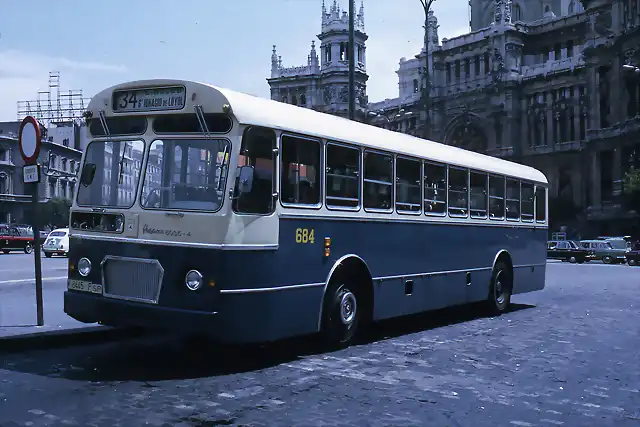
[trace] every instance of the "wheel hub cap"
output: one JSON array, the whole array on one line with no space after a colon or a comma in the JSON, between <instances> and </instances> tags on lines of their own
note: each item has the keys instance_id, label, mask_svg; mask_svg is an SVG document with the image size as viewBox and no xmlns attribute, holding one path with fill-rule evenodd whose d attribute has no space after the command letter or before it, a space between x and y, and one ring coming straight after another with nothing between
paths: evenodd
<instances>
[{"instance_id":1,"label":"wheel hub cap","mask_svg":"<svg viewBox=\"0 0 640 427\"><path fill-rule=\"evenodd\" d=\"M355 317L357 306L355 295L351 292L347 292L342 295L340 304L341 320L343 324L348 325L352 323Z\"/></svg>"}]
</instances>

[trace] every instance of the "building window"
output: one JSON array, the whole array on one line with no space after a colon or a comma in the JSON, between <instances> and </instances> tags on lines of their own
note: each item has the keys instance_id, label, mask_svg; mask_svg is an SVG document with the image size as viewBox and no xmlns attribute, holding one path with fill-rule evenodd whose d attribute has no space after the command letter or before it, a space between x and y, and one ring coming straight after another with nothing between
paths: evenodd
<instances>
[{"instance_id":1,"label":"building window","mask_svg":"<svg viewBox=\"0 0 640 427\"><path fill-rule=\"evenodd\" d=\"M0 147L0 161L8 161L8 151L6 148L2 147Z\"/></svg>"},{"instance_id":2,"label":"building window","mask_svg":"<svg viewBox=\"0 0 640 427\"><path fill-rule=\"evenodd\" d=\"M475 70L475 76L479 76L480 72L480 56L475 56L475 62L474 66Z\"/></svg>"},{"instance_id":3,"label":"building window","mask_svg":"<svg viewBox=\"0 0 640 427\"><path fill-rule=\"evenodd\" d=\"M569 40L567 43L567 56L568 58L572 57L574 53L573 48L574 48L574 44L573 40Z\"/></svg>"},{"instance_id":4,"label":"building window","mask_svg":"<svg viewBox=\"0 0 640 427\"><path fill-rule=\"evenodd\" d=\"M306 97L305 95L301 95L300 98L300 105L302 106L306 106L307 102L306 101Z\"/></svg>"},{"instance_id":5,"label":"building window","mask_svg":"<svg viewBox=\"0 0 640 427\"><path fill-rule=\"evenodd\" d=\"M5 173L0 173L0 194L9 194L9 178L7 174Z\"/></svg>"},{"instance_id":6,"label":"building window","mask_svg":"<svg viewBox=\"0 0 640 427\"><path fill-rule=\"evenodd\" d=\"M288 98L285 94L283 97L282 95L282 99L281 97L283 103L288 103Z\"/></svg>"},{"instance_id":7,"label":"building window","mask_svg":"<svg viewBox=\"0 0 640 427\"><path fill-rule=\"evenodd\" d=\"M413 82L413 91L414 93L418 93L419 91L419 83L418 79L414 79Z\"/></svg>"},{"instance_id":8,"label":"building window","mask_svg":"<svg viewBox=\"0 0 640 427\"><path fill-rule=\"evenodd\" d=\"M575 11L575 2L576 1L572 0L571 1L568 7L568 14L573 14Z\"/></svg>"},{"instance_id":9,"label":"building window","mask_svg":"<svg viewBox=\"0 0 640 427\"><path fill-rule=\"evenodd\" d=\"M514 22L521 21L522 19L522 14L520 5L516 3L516 4L513 5L512 17L512 21Z\"/></svg>"},{"instance_id":10,"label":"building window","mask_svg":"<svg viewBox=\"0 0 640 427\"><path fill-rule=\"evenodd\" d=\"M296 105L298 104L297 99L298 98L294 95L292 95L292 102L291 100L292 105Z\"/></svg>"},{"instance_id":11,"label":"building window","mask_svg":"<svg viewBox=\"0 0 640 427\"><path fill-rule=\"evenodd\" d=\"M332 60L332 46L330 43L325 46L325 55L324 62L327 63L331 62Z\"/></svg>"}]
</instances>

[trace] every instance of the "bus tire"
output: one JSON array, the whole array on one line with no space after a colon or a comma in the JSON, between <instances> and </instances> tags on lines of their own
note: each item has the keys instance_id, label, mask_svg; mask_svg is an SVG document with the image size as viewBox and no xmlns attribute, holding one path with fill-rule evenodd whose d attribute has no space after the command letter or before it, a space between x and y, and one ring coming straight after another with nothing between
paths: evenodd
<instances>
[{"instance_id":1,"label":"bus tire","mask_svg":"<svg viewBox=\"0 0 640 427\"><path fill-rule=\"evenodd\" d=\"M498 261L494 267L489 288L488 305L489 311L491 315L499 316L507 310L509 306L512 292L513 280L512 270L507 264L502 261Z\"/></svg>"},{"instance_id":2,"label":"bus tire","mask_svg":"<svg viewBox=\"0 0 640 427\"><path fill-rule=\"evenodd\" d=\"M325 341L332 346L336 345L340 347L344 347L351 344L358 331L361 321L364 307L357 288L348 282L343 280L331 281L327 289L323 305L322 333Z\"/></svg>"}]
</instances>

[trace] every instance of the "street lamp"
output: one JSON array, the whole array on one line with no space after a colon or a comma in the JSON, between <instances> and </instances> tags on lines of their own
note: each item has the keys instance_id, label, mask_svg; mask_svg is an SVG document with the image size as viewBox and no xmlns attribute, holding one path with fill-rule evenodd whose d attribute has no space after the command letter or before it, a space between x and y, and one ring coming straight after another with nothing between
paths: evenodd
<instances>
[{"instance_id":1,"label":"street lamp","mask_svg":"<svg viewBox=\"0 0 640 427\"><path fill-rule=\"evenodd\" d=\"M424 85L422 89L422 97L425 114L425 122L423 132L423 136L425 139L429 139L430 121L430 88L431 84L430 80L429 63L429 16L431 11L431 7L435 0L419 0L423 8L425 17L424 30L424 41L425 55L424 74Z\"/></svg>"},{"instance_id":2,"label":"street lamp","mask_svg":"<svg viewBox=\"0 0 640 427\"><path fill-rule=\"evenodd\" d=\"M387 115L384 110L381 109L376 112L374 111L370 111L367 113L367 117L375 120L378 119L383 119L388 123L392 123L397 120L404 117L409 116L413 114L413 112L407 111L403 108L400 108L396 114Z\"/></svg>"}]
</instances>

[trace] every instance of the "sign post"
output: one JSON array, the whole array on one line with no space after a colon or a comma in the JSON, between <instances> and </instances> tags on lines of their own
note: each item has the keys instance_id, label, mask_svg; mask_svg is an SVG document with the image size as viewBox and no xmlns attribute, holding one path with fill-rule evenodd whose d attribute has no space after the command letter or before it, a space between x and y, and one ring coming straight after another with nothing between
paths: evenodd
<instances>
[{"instance_id":1,"label":"sign post","mask_svg":"<svg viewBox=\"0 0 640 427\"><path fill-rule=\"evenodd\" d=\"M27 116L22 121L19 132L19 147L21 155L24 161L23 174L23 180L25 184L30 184L32 188L32 227L34 238L33 246L34 250L35 266L36 297L37 311L37 326L44 326L43 305L43 296L41 266L40 233L39 226L39 206L38 187L41 179L40 170L40 166L37 162L41 147L41 134L39 124L35 118L31 116Z\"/></svg>"}]
</instances>

